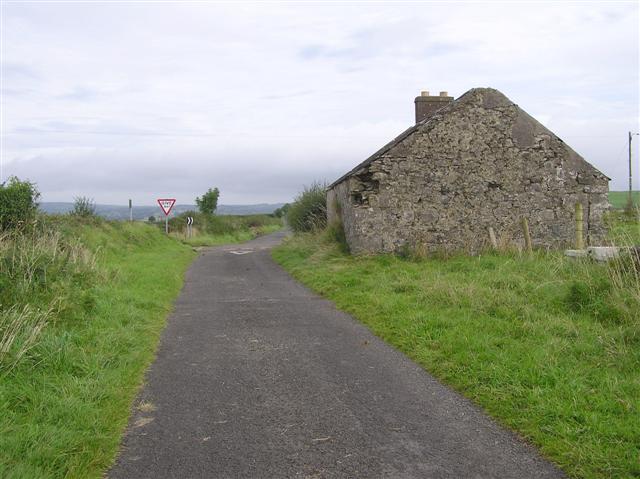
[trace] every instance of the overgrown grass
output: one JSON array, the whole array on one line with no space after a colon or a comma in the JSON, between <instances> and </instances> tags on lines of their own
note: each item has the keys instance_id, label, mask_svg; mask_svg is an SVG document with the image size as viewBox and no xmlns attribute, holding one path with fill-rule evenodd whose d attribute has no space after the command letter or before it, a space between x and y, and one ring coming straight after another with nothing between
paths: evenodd
<instances>
[{"instance_id":1,"label":"overgrown grass","mask_svg":"<svg viewBox=\"0 0 640 479\"><path fill-rule=\"evenodd\" d=\"M262 235L268 234L282 229L282 223L274 224L245 229L231 233L219 234L215 235L209 234L201 234L195 233L193 237L187 238L182 233L175 236L188 244L192 246L216 246L226 244L234 244L248 241Z\"/></svg>"},{"instance_id":2,"label":"overgrown grass","mask_svg":"<svg viewBox=\"0 0 640 479\"><path fill-rule=\"evenodd\" d=\"M607 220L607 224L609 232L610 242L616 245L640 245L640 209L638 209L635 217L621 212L613 212L608 215Z\"/></svg>"},{"instance_id":3,"label":"overgrown grass","mask_svg":"<svg viewBox=\"0 0 640 479\"><path fill-rule=\"evenodd\" d=\"M326 203L327 187L326 183L315 182L309 186L305 186L290 205L286 214L288 223L294 232L308 232L324 228L327 223L327 207Z\"/></svg>"},{"instance_id":4,"label":"overgrown grass","mask_svg":"<svg viewBox=\"0 0 640 479\"><path fill-rule=\"evenodd\" d=\"M187 212L171 220L170 227L172 236L183 241L192 246L215 246L223 244L238 243L250 240L258 236L276 231L283 228L283 219L268 215L206 215L194 212ZM187 239L186 232L186 216L194 216L193 236Z\"/></svg>"},{"instance_id":5,"label":"overgrown grass","mask_svg":"<svg viewBox=\"0 0 640 479\"><path fill-rule=\"evenodd\" d=\"M130 410L130 406L153 355L168 312L181 287L184 272L195 254L190 247L165 236L155 227L137 223L119 223L66 217L52 219L34 232L1 237L0 247L0 344L11 343L0 359L0 478L100 477L114 459ZM19 332L11 339L13 329Z\"/></svg>"},{"instance_id":6,"label":"overgrown grass","mask_svg":"<svg viewBox=\"0 0 640 479\"><path fill-rule=\"evenodd\" d=\"M447 383L482 406L487 412L531 442L573 477L640 477L640 300L640 281L630 271L630 261L611 266L566 258L560 253L535 253L531 256L487 254L479 257L456 256L446 259L403 259L389 255L354 257L343 254L337 245L320 235L298 235L273 251L274 258L302 282L336 302L338 307L354 315L374 332Z\"/></svg>"}]
</instances>

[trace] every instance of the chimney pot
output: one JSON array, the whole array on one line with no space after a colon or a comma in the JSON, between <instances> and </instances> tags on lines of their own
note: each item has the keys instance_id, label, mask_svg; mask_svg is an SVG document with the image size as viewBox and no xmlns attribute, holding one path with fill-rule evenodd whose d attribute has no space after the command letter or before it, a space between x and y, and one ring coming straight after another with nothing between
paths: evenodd
<instances>
[{"instance_id":1,"label":"chimney pot","mask_svg":"<svg viewBox=\"0 0 640 479\"><path fill-rule=\"evenodd\" d=\"M453 97L448 96L448 92L444 91L440 91L439 96L430 96L428 91L421 91L420 96L416 97L414 102L415 104L415 112L416 124L427 118L431 117L439 110L448 104L453 101Z\"/></svg>"}]
</instances>

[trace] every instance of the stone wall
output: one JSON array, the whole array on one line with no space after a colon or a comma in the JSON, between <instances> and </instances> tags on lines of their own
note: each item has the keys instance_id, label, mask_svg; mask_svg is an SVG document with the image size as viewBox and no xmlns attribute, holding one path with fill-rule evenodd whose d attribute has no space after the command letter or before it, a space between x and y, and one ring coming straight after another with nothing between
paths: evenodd
<instances>
[{"instance_id":1,"label":"stone wall","mask_svg":"<svg viewBox=\"0 0 640 479\"><path fill-rule=\"evenodd\" d=\"M585 235L590 244L598 244L604 237L603 213L608 209L608 178L580 157L561 140L498 91L491 89L473 89L428 120L417 125L399 140L329 189L327 198L329 221L342 220L351 250L355 253L397 251L402 248L420 246L430 251L459 250L476 253L489 245L488 227L493 227L500 243L522 244L521 217L528 218L534 247L555 248L571 246L575 235L574 207L576 202L583 203Z\"/></svg>"}]
</instances>

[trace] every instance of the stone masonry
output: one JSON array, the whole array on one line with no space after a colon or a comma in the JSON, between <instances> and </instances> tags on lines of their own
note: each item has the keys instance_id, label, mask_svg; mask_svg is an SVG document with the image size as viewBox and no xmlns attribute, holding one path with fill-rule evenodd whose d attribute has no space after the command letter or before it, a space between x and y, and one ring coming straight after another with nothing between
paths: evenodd
<instances>
[{"instance_id":1,"label":"stone masonry","mask_svg":"<svg viewBox=\"0 0 640 479\"><path fill-rule=\"evenodd\" d=\"M396 252L405 248L422 248L428 252L449 251L479 252L489 246L489 227L493 228L500 243L507 245L523 245L521 218L528 218L533 245L539 248L558 248L571 246L575 237L575 202L582 202L584 214L584 236L589 244L599 244L606 234L602 216L608 209L608 178L571 149L560 139L497 90L477 87L454 101L440 102L441 106L330 186L327 193L328 221L342 221L348 243L353 253Z\"/></svg>"}]
</instances>

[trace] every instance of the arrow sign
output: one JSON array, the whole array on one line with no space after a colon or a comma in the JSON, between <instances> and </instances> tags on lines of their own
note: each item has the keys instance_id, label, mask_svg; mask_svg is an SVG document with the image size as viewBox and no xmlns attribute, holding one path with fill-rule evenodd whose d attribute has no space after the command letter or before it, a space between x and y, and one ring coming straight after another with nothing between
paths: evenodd
<instances>
[{"instance_id":1,"label":"arrow sign","mask_svg":"<svg viewBox=\"0 0 640 479\"><path fill-rule=\"evenodd\" d=\"M166 216L168 216L170 212L176 201L176 199L170 199L165 198L161 199L157 199L157 201L165 215Z\"/></svg>"}]
</instances>

